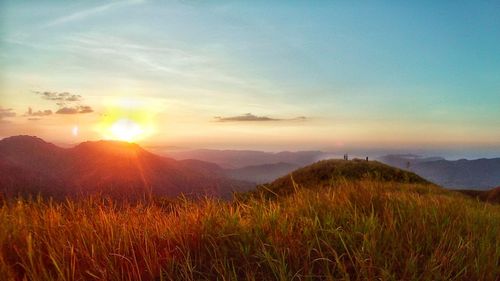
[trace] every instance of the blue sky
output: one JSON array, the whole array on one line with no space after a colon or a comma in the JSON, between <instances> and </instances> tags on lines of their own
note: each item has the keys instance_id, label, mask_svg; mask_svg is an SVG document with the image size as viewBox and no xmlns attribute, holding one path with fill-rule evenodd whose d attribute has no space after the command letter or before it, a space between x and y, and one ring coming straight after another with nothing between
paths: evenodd
<instances>
[{"instance_id":1,"label":"blue sky","mask_svg":"<svg viewBox=\"0 0 500 281\"><path fill-rule=\"evenodd\" d=\"M123 100L135 100L143 111L154 111L154 131L146 141L173 145L254 148L324 148L340 146L371 147L486 149L497 150L500 146L500 1L421 1L410 3L385 2L306 1L2 1L0 33L1 101L2 113L11 108L15 115L4 113L4 134L35 133L47 138L69 142L102 137L94 124L101 122L100 117ZM54 113L62 106L33 93L46 91L81 95L81 103L94 109L93 113L68 116ZM52 110L54 114L33 118L25 115L28 107L38 110ZM214 117L244 117L247 113L272 120L233 118L231 122L218 122ZM79 136L70 135L68 128L79 127Z\"/></svg>"}]
</instances>

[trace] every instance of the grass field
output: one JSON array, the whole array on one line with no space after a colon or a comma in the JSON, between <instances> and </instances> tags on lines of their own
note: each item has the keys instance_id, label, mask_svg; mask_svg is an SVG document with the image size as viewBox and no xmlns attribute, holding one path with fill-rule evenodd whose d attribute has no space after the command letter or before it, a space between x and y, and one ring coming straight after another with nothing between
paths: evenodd
<instances>
[{"instance_id":1,"label":"grass field","mask_svg":"<svg viewBox=\"0 0 500 281\"><path fill-rule=\"evenodd\" d=\"M56 203L42 200L11 200L4 202L0 210L0 276L5 280L453 280L500 280L500 206L483 203L429 184L382 182L370 180L345 181L314 189L305 189L295 186L293 193L270 199L254 196L229 202L208 199L196 202L183 199L131 205L102 200L89 199Z\"/></svg>"}]
</instances>

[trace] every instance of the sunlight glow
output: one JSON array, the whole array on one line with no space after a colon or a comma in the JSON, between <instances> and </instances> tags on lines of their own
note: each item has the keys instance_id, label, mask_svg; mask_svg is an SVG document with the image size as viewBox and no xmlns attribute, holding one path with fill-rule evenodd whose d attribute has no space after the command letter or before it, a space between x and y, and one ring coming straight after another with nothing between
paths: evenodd
<instances>
[{"instance_id":1,"label":"sunlight glow","mask_svg":"<svg viewBox=\"0 0 500 281\"><path fill-rule=\"evenodd\" d=\"M131 102L127 100L121 100L117 102L111 102L106 107L105 113L101 115L101 119L95 127L96 131L100 134L103 139L110 140L117 140L129 142L136 142L149 137L154 134L155 130L154 119L154 114L151 106L137 102Z\"/></svg>"},{"instance_id":2,"label":"sunlight glow","mask_svg":"<svg viewBox=\"0 0 500 281\"><path fill-rule=\"evenodd\" d=\"M135 140L141 136L144 132L140 125L128 119L123 118L117 121L110 126L110 131L113 139L121 140L124 141L131 142Z\"/></svg>"}]
</instances>

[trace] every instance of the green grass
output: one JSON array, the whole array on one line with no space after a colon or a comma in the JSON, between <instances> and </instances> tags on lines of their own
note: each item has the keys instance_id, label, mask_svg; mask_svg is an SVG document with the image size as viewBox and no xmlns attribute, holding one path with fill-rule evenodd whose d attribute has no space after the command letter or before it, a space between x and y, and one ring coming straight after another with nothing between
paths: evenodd
<instances>
[{"instance_id":1,"label":"green grass","mask_svg":"<svg viewBox=\"0 0 500 281\"><path fill-rule=\"evenodd\" d=\"M317 188L295 188L295 192L271 199L255 196L230 202L210 199L200 201L180 200L131 205L91 199L55 203L41 200L12 200L4 203L0 210L0 277L6 280L349 280L500 280L500 206L483 203L429 184L384 182L371 180L341 181Z\"/></svg>"}]
</instances>

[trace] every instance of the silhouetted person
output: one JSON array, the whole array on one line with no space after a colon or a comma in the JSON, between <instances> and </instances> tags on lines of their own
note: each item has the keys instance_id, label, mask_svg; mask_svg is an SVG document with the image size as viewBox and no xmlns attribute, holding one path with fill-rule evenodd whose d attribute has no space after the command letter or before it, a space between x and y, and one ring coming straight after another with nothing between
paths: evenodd
<instances>
[{"instance_id":1,"label":"silhouetted person","mask_svg":"<svg viewBox=\"0 0 500 281\"><path fill-rule=\"evenodd\" d=\"M409 160L406 164L407 171L408 170L410 170L410 162Z\"/></svg>"},{"instance_id":2,"label":"silhouetted person","mask_svg":"<svg viewBox=\"0 0 500 281\"><path fill-rule=\"evenodd\" d=\"M366 161L369 161L369 157L366 157Z\"/></svg>"}]
</instances>

